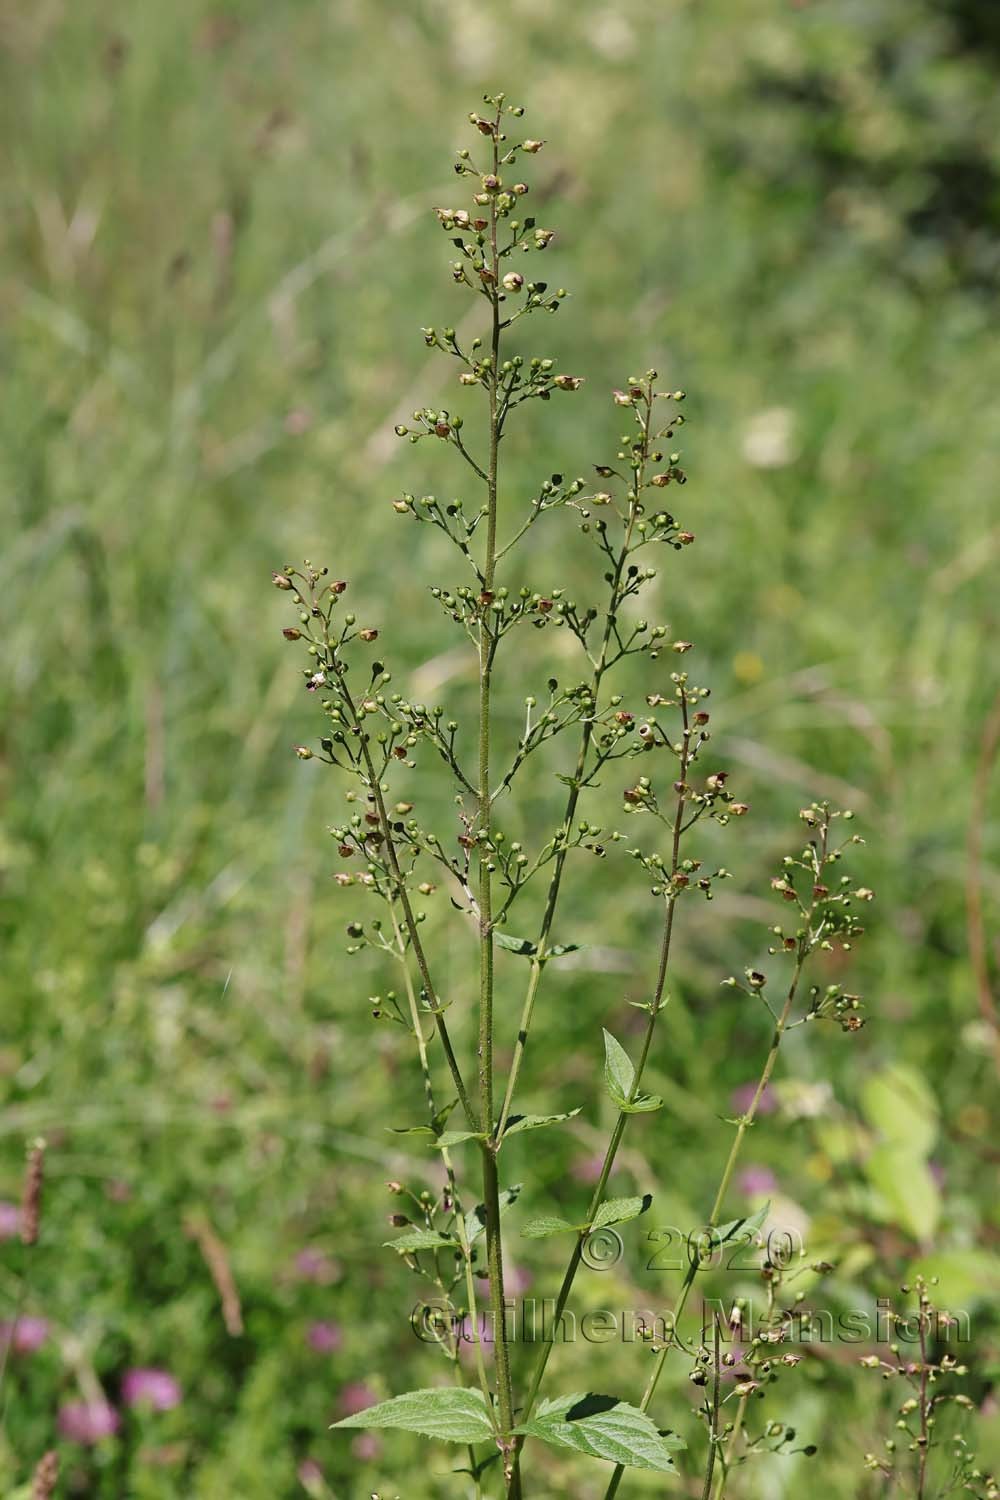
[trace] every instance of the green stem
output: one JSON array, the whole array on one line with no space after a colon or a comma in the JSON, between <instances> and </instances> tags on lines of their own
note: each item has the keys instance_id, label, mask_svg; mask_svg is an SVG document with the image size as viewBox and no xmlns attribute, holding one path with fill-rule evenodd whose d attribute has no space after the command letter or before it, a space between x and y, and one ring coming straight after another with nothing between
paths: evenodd
<instances>
[{"instance_id":1,"label":"green stem","mask_svg":"<svg viewBox=\"0 0 1000 1500\"><path fill-rule=\"evenodd\" d=\"M714 1468L718 1446L718 1428L720 1401L721 1371L720 1364L720 1328L717 1314L714 1321L714 1362L712 1403L710 1411L709 1440L705 1479L703 1489L702 1500L710 1500Z\"/></svg>"},{"instance_id":2,"label":"green stem","mask_svg":"<svg viewBox=\"0 0 1000 1500\"><path fill-rule=\"evenodd\" d=\"M739 1121L718 1186L707 1225L709 1229L717 1227L746 1133L754 1123L762 1097L772 1075L782 1040L797 993L805 963L814 945L811 926L816 907L815 898L805 914L804 928L799 940L795 964L784 1004L777 1020L766 1059L749 1107ZM640 1403L640 1410L647 1411L655 1394L665 1364L676 1338L678 1326L699 1269L697 1257L693 1257L674 1308L669 1337L657 1357ZM617 1465L605 1493L605 1500L613 1500L625 1471L623 1466ZM824 823L819 868L826 864L829 827ZM733 1440L732 1436L719 1474L723 1487Z\"/></svg>"},{"instance_id":3,"label":"green stem","mask_svg":"<svg viewBox=\"0 0 1000 1500\"><path fill-rule=\"evenodd\" d=\"M488 294L491 306L491 360L488 387L489 409L489 455L486 479L487 505L483 590L479 634L479 684L478 807L476 828L479 841L478 876L480 1001L478 1054L479 1128L484 1138L481 1154L487 1266L493 1329L498 1417L502 1439L506 1442L513 1426L513 1404L509 1349L507 1341L499 1188L494 1127L494 1019L494 942L492 896L492 811L490 781L492 664L495 640L491 624L491 605L496 563L499 427L498 404L500 339L499 260L496 198L490 205L490 250ZM498 175L501 109L498 104L492 137L493 175Z\"/></svg>"},{"instance_id":4,"label":"green stem","mask_svg":"<svg viewBox=\"0 0 1000 1500\"><path fill-rule=\"evenodd\" d=\"M391 825L380 782L361 721L346 682L346 678L341 672L340 691L353 721L357 725L368 784L375 804L381 834L385 845L395 887L403 913L405 924L426 996L434 1017L435 1024L456 1090L469 1126L473 1130L478 1130L478 1120L463 1079L444 1016L444 1008L437 996L398 859ZM332 649L327 641L327 649L332 661Z\"/></svg>"},{"instance_id":5,"label":"green stem","mask_svg":"<svg viewBox=\"0 0 1000 1500\"><path fill-rule=\"evenodd\" d=\"M711 1500L723 1500L731 1466L735 1456L736 1445L743 1430L747 1407L749 1398L745 1395L740 1398L732 1430L720 1455L720 1462L711 1494Z\"/></svg>"},{"instance_id":6,"label":"green stem","mask_svg":"<svg viewBox=\"0 0 1000 1500\"><path fill-rule=\"evenodd\" d=\"M659 1016L661 1012L672 942L677 895L672 881L679 868L682 824L684 809L684 794L679 792L675 809L668 897L661 938L657 975L648 1009L649 1013L629 1098L629 1104L637 1097L650 1054ZM629 1110L621 1110L618 1115L586 1216L588 1226L592 1223L603 1200L630 1114ZM556 1301L552 1324L553 1330L557 1327L570 1295L589 1230L585 1228L578 1232ZM521 1419L527 1420L538 1394L553 1347L553 1340L548 1340L542 1345ZM681 699L684 725L678 782L685 783L689 757L691 731L688 720L688 705L685 697Z\"/></svg>"},{"instance_id":7,"label":"green stem","mask_svg":"<svg viewBox=\"0 0 1000 1500\"><path fill-rule=\"evenodd\" d=\"M580 788L593 735L593 719L584 722L576 765L558 838L559 842L531 967L496 1137L501 1139L510 1112L524 1056L545 960L545 952L555 916L568 849L568 841L579 800ZM630 552L635 523L639 513L638 501L648 455L652 400L647 405L642 458L633 475L634 487L623 544L617 560L610 587L610 599L600 648L592 679L593 706L596 713L598 695L603 678L608 668L608 656L612 635L616 624L622 575Z\"/></svg>"}]
</instances>

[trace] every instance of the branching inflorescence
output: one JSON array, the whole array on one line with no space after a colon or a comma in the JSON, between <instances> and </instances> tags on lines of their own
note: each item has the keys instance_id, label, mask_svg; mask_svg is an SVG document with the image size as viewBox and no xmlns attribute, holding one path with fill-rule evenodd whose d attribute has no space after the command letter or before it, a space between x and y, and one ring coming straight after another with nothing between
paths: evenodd
<instances>
[{"instance_id":1,"label":"branching inflorescence","mask_svg":"<svg viewBox=\"0 0 1000 1500\"><path fill-rule=\"evenodd\" d=\"M613 461L596 465L594 482L551 474L518 506L500 495L502 444L510 423L525 403L573 396L583 382L549 358L507 351L512 329L531 315L558 312L567 294L520 270L549 249L554 233L521 213L528 190L517 169L545 143L507 138L521 111L498 95L470 119L485 159L459 151L455 171L474 188L470 207L435 210L454 247L452 279L484 303L485 331L467 341L452 328L424 328L425 342L456 362L459 387L485 405L485 441L473 441L459 411L422 408L396 433L408 442L438 441L470 471L473 502L402 494L394 510L441 531L458 553L460 580L429 592L475 653L479 689L475 736L467 736L444 708L413 700L394 688L374 626L362 626L350 608L347 583L310 564L275 573L274 584L292 597L299 619L283 633L309 650L305 682L328 720L318 747L298 746L300 759L325 761L349 778L351 815L332 831L342 860L338 884L364 888L381 901L386 916L350 922L351 948L374 948L398 969L401 984L375 999L374 1013L399 1023L416 1040L428 1120L413 1130L443 1157L443 1187L432 1193L389 1184L405 1208L392 1216L400 1235L389 1242L437 1298L436 1339L452 1366L455 1384L400 1395L339 1425L395 1427L466 1445L474 1491L520 1496L530 1488L521 1452L529 1438L613 1462L607 1496L615 1495L628 1466L670 1473L684 1441L664 1432L649 1412L675 1336L658 1349L639 1405L586 1394L540 1399L553 1343L543 1340L523 1381L515 1384L506 1324L502 1220L520 1188L501 1185L500 1158L508 1136L560 1124L570 1115L517 1113L518 1084L547 967L576 945L554 941L567 861L574 852L628 855L639 865L659 910L658 945L641 1011L646 1015L636 1059L605 1032L605 1083L617 1116L590 1201L576 1223L542 1214L523 1226L528 1238L564 1234L571 1244L553 1323L568 1305L588 1234L638 1217L649 1198L608 1198L608 1184L629 1119L663 1107L642 1085L664 1008L675 921L683 899L710 896L726 869L705 867L692 845L699 823L724 824L749 812L730 790L727 773L708 762L708 693L681 665L692 644L640 618L635 603L657 573L650 560L695 541L662 502L687 479L671 443L682 423L683 391L660 390L653 369L612 392L628 426ZM779 983L752 969L735 986L769 1012L772 1037L753 1096L735 1131L707 1222L706 1243L717 1245L764 1219L721 1221L734 1168L788 1030L825 1017L850 1032L861 1026L860 1000L837 987L807 989L802 976L814 953L849 943L861 931L856 911L872 894L838 873L841 855L857 836L834 837L841 815L819 804L802 810L806 841L772 882L786 917L773 931L771 951L789 970ZM510 569L518 547L543 517L565 511L598 552L605 586L602 603L582 606L558 588L545 595L520 585ZM451 1013L464 1002L440 982L422 906L441 881L475 938L478 1004L474 1061L452 1040ZM555 680L523 700L523 730L502 761L494 721L494 695L523 678L523 656L506 650L528 628L569 632L578 646L579 679ZM551 833L531 848L506 836L499 817L526 760L552 741L571 738ZM746 1403L767 1383L749 1373L725 1398L739 1403L735 1420L721 1424L718 1366L707 1351L700 1366L717 1372L706 1408L705 1495L721 1496L746 1436ZM456 796L455 826L439 832L427 826L408 796L408 775L419 763L439 763ZM641 845L583 815L589 791L622 760L623 813L643 819L650 832ZM527 975L515 1030L495 1023L496 950L525 958ZM655 686L631 708L616 687L615 667L640 654L651 665ZM507 918L527 888L539 890L538 921L530 938L511 936ZM489 1282L493 1360L489 1368L475 1311L475 1276ZM455 1166L455 1153L469 1144L479 1157L479 1181L470 1191ZM674 1327L695 1281L696 1261L674 1304ZM460 1352L471 1339L474 1374L467 1388ZM505 1078L497 1077L495 1042L511 1052Z\"/></svg>"}]
</instances>

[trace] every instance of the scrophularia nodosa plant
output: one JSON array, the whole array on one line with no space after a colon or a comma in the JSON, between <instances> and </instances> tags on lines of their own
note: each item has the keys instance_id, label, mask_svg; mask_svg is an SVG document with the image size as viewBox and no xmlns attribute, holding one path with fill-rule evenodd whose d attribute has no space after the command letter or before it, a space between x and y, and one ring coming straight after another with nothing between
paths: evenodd
<instances>
[{"instance_id":1,"label":"scrophularia nodosa plant","mask_svg":"<svg viewBox=\"0 0 1000 1500\"><path fill-rule=\"evenodd\" d=\"M701 1471L706 1496L722 1497L730 1474L765 1441L746 1415L797 1357L779 1347L786 1334L775 1300L780 1279L765 1262L773 1332L753 1344L734 1382L715 1334L694 1350L701 1453L690 1451L674 1430L687 1411L660 1410L656 1391L667 1359L692 1356L679 1322L702 1262L730 1240L758 1236L765 1218L724 1220L737 1159L790 1028L827 1018L849 1033L862 1026L859 997L805 979L813 954L851 943L870 892L840 872L841 855L857 838L825 804L802 810L802 841L772 881L780 912L769 939L774 971L727 981L769 1012L771 1033L756 1087L740 1116L665 1338L646 1352L632 1401L548 1388L552 1336L512 1352L504 1310L505 1216L521 1189L504 1178L505 1143L516 1134L562 1125L568 1113L523 1113L518 1088L550 967L576 947L559 928L564 885L576 859L603 858L613 886L622 878L612 865L631 858L657 906L658 937L648 964L641 1035L630 1051L604 1032L604 1083L616 1115L593 1191L572 1222L552 1215L529 1186L525 1237L565 1236L569 1251L550 1327L569 1306L588 1235L633 1220L649 1208L649 1197L610 1197L608 1184L629 1122L642 1114L669 1139L669 1120L643 1080L664 1020L674 929L691 900L709 899L726 872L699 859L699 833L710 819L722 826L748 813L710 753L708 693L685 669L690 643L641 618L641 600L660 564L695 541L672 507L686 480L675 444L684 392L663 390L653 369L612 391L625 433L586 479L547 474L527 501L503 481L504 439L528 402L580 400L581 378L528 344L532 329L564 302L535 267L555 236L528 213L521 168L545 143L514 138L522 112L499 95L470 117L476 148L460 150L454 168L471 201L435 211L452 247L451 274L459 292L482 307L480 336L428 326L424 341L454 364L457 405L420 409L396 432L412 444L437 444L468 483L467 496L447 502L404 492L391 503L402 518L438 529L455 550L455 578L427 586L478 667L478 709L460 724L445 706L415 701L395 687L377 622L358 614L346 582L309 563L273 575L297 612L284 634L308 650L305 684L327 720L317 745L296 747L300 759L325 762L345 779L351 812L332 832L340 855L337 884L376 902L377 916L355 909L348 930L354 951L370 946L392 962L400 979L373 1004L376 1017L396 1022L414 1039L427 1115L411 1134L441 1156L440 1186L414 1191L397 1182L394 1249L421 1280L437 1311L435 1343L451 1365L450 1381L392 1397L338 1425L402 1429L465 1446L463 1491L512 1497L542 1493L532 1476L535 1442L612 1462L606 1495L616 1494L628 1468ZM550 554L562 524L582 534L594 557L594 602L522 587L523 552ZM527 844L504 831L526 760L547 754L555 790L549 824ZM532 658L520 644L532 631L560 631L574 663L559 679L531 682ZM428 901L439 887L464 935L468 977L442 979L446 911L425 924ZM454 815L433 829L416 803L415 771L434 766L453 795ZM590 796L613 780L621 787L623 820L636 837L589 822ZM626 702L617 669L627 660L648 672L640 699ZM515 936L522 895L537 892L537 918L528 936ZM489 1352L475 1308L477 1278L489 1286ZM504 992L520 978L524 994L512 1007L495 1008L498 975ZM787 1452L792 1430L771 1422L767 1447ZM467 400L483 407L476 438L458 406ZM521 730L512 744L501 731L516 700Z\"/></svg>"}]
</instances>

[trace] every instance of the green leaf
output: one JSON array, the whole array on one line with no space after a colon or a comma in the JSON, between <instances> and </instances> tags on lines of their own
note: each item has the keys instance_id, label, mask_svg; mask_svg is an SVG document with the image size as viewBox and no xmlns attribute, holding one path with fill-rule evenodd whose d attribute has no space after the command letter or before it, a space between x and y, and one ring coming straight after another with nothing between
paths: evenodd
<instances>
[{"instance_id":1,"label":"green leaf","mask_svg":"<svg viewBox=\"0 0 1000 1500\"><path fill-rule=\"evenodd\" d=\"M494 931L494 941L498 946L523 956L534 956L537 952L537 944L525 938L521 938L499 931Z\"/></svg>"},{"instance_id":2,"label":"green leaf","mask_svg":"<svg viewBox=\"0 0 1000 1500\"><path fill-rule=\"evenodd\" d=\"M628 1055L618 1042L608 1031L604 1029L605 1055L605 1082L612 1099L620 1108L626 1104L634 1082L635 1070Z\"/></svg>"},{"instance_id":3,"label":"green leaf","mask_svg":"<svg viewBox=\"0 0 1000 1500\"><path fill-rule=\"evenodd\" d=\"M770 1212L771 1204L769 1200L751 1215L737 1219L704 1231L713 1235L713 1243L717 1245L724 1244L737 1237L752 1237L761 1232Z\"/></svg>"},{"instance_id":4,"label":"green leaf","mask_svg":"<svg viewBox=\"0 0 1000 1500\"><path fill-rule=\"evenodd\" d=\"M503 1139L510 1135L525 1131L539 1129L552 1124L560 1123L573 1118L580 1113L580 1108L568 1112L546 1115L537 1115L533 1114L509 1116Z\"/></svg>"},{"instance_id":5,"label":"green leaf","mask_svg":"<svg viewBox=\"0 0 1000 1500\"><path fill-rule=\"evenodd\" d=\"M442 1132L447 1121L451 1114L457 1106L458 1102L457 1097L444 1105L435 1115L432 1120L431 1124L434 1134L438 1135Z\"/></svg>"},{"instance_id":6,"label":"green leaf","mask_svg":"<svg viewBox=\"0 0 1000 1500\"><path fill-rule=\"evenodd\" d=\"M534 1417L514 1432L536 1437L557 1447L564 1447L620 1465L664 1472L674 1472L671 1452L685 1446L682 1440L672 1435L662 1436L648 1416L637 1409L612 1397L593 1394L577 1394L543 1402Z\"/></svg>"},{"instance_id":7,"label":"green leaf","mask_svg":"<svg viewBox=\"0 0 1000 1500\"><path fill-rule=\"evenodd\" d=\"M863 1086L861 1100L866 1118L888 1144L906 1148L911 1157L926 1157L930 1152L938 1133L938 1103L923 1077L914 1068L897 1063L868 1078Z\"/></svg>"},{"instance_id":8,"label":"green leaf","mask_svg":"<svg viewBox=\"0 0 1000 1500\"><path fill-rule=\"evenodd\" d=\"M392 1240L383 1243L384 1247L391 1248L401 1253L413 1252L423 1250L450 1248L456 1249L460 1248L457 1240L441 1232L424 1228L414 1228Z\"/></svg>"},{"instance_id":9,"label":"green leaf","mask_svg":"<svg viewBox=\"0 0 1000 1500\"><path fill-rule=\"evenodd\" d=\"M332 1424L333 1428L392 1428L416 1433L446 1441L475 1444L493 1437L494 1429L490 1412L482 1392L477 1389L454 1387L444 1387L414 1391L383 1402Z\"/></svg>"},{"instance_id":10,"label":"green leaf","mask_svg":"<svg viewBox=\"0 0 1000 1500\"><path fill-rule=\"evenodd\" d=\"M449 1117L455 1108L458 1102L457 1098L444 1105L434 1116L430 1124L412 1127L390 1127L392 1133L403 1135L426 1135L436 1138L440 1136Z\"/></svg>"},{"instance_id":11,"label":"green leaf","mask_svg":"<svg viewBox=\"0 0 1000 1500\"><path fill-rule=\"evenodd\" d=\"M555 944L545 950L545 958L548 959L561 956L582 950L586 945L574 942L570 942L563 944Z\"/></svg>"},{"instance_id":12,"label":"green leaf","mask_svg":"<svg viewBox=\"0 0 1000 1500\"><path fill-rule=\"evenodd\" d=\"M485 1133L468 1130L445 1132L438 1137L435 1143L439 1149L446 1149L470 1140L477 1140L482 1141L486 1139Z\"/></svg>"},{"instance_id":13,"label":"green leaf","mask_svg":"<svg viewBox=\"0 0 1000 1500\"><path fill-rule=\"evenodd\" d=\"M479 1203L465 1214L465 1229L467 1238L470 1245L485 1232L486 1224L486 1213L485 1204ZM499 1204L501 1218L510 1207L516 1202L521 1191L521 1184L517 1184L511 1188L503 1191L499 1195Z\"/></svg>"},{"instance_id":14,"label":"green leaf","mask_svg":"<svg viewBox=\"0 0 1000 1500\"><path fill-rule=\"evenodd\" d=\"M531 1238L543 1238L566 1232L578 1232L585 1226L572 1224L561 1218L554 1216L541 1216L532 1220L521 1229L521 1236Z\"/></svg>"},{"instance_id":15,"label":"green leaf","mask_svg":"<svg viewBox=\"0 0 1000 1500\"><path fill-rule=\"evenodd\" d=\"M639 1093L633 1100L622 1102L619 1106L623 1113L653 1112L663 1107L663 1098L654 1095Z\"/></svg>"},{"instance_id":16,"label":"green leaf","mask_svg":"<svg viewBox=\"0 0 1000 1500\"><path fill-rule=\"evenodd\" d=\"M656 1096L640 1093L633 1099L628 1098L635 1084L635 1070L629 1056L617 1041L608 1031L604 1029L605 1053L605 1082L612 1100L623 1113L637 1113L654 1111L662 1107L664 1101Z\"/></svg>"},{"instance_id":17,"label":"green leaf","mask_svg":"<svg viewBox=\"0 0 1000 1500\"><path fill-rule=\"evenodd\" d=\"M652 1202L652 1194L638 1196L610 1199L601 1204L591 1226L592 1230L629 1222L648 1210Z\"/></svg>"}]
</instances>

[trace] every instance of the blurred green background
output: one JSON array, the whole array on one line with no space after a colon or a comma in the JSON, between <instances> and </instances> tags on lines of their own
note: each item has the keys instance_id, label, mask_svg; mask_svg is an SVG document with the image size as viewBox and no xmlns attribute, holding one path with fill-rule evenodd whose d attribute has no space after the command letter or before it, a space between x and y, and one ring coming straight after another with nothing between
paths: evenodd
<instances>
[{"instance_id":1,"label":"blurred green background","mask_svg":"<svg viewBox=\"0 0 1000 1500\"><path fill-rule=\"evenodd\" d=\"M39 4L0 6L0 290L3 702L0 722L2 985L0 1199L18 1200L25 1140L44 1133L51 1150L42 1242L27 1270L8 1209L0 1260L1 1315L45 1319L44 1336L8 1359L0 1469L5 1494L25 1483L66 1405L103 1393L117 1408L127 1368L169 1369L183 1396L169 1412L125 1411L118 1436L93 1446L65 1441L61 1494L115 1497L461 1496L444 1449L325 1431L352 1402L429 1383L443 1370L406 1324L418 1286L385 1250L388 1177L425 1181L427 1158L384 1130L421 1119L420 1079L400 1031L371 1022L367 997L389 980L368 957L344 957L358 893L337 890L327 826L344 814L343 784L290 752L320 726L279 630L289 619L268 581L271 568L308 556L346 578L398 681L463 711L472 669L425 588L458 580L453 557L389 506L400 489L453 494L466 482L445 451L396 443L391 425L415 405L443 400L455 370L419 336L468 312L430 208L460 198L449 162L485 89L504 87L548 146L532 165L538 217L560 232L544 270L574 294L559 318L529 325L524 345L588 379L579 395L533 412L512 441L503 498L515 509L551 469L582 473L613 454L620 425L605 391L649 364L689 392L680 516L699 543L664 565L647 609L700 648L685 663L712 688L716 750L753 815L705 844L736 876L711 906L687 906L667 1019L649 1080L669 1108L632 1126L613 1188L655 1192L657 1223L699 1223L729 1135L730 1094L758 1072L768 1032L718 981L765 953L773 858L798 842L797 808L819 795L853 807L867 841L854 866L879 897L849 973L873 1017L858 1039L808 1027L789 1041L773 1112L754 1127L745 1162L774 1175L775 1213L839 1266L825 1288L832 1307L867 1305L929 1259L944 1273L943 1295L972 1311L971 1398L991 1411L1000 1282L994 1041L966 938L968 903L996 913L998 832L984 731L996 693L1000 343L1000 27L988 0L512 0L504 7L451 0ZM510 1153L529 1213L578 1210L610 1117L597 1091L602 1023L624 1031L648 980L656 910L632 866L574 863L558 937L592 946L550 977L522 1095L530 1106L586 1107L572 1126ZM861 1464L893 1420L847 1350L805 1362L768 1404L821 1453L746 1470L737 1495L883 1495ZM584 540L557 520L535 531L524 578L587 599L600 574ZM636 1399L649 1355L614 1346L560 1350L550 1389L594 1386ZM635 1306L677 1288L650 1275L641 1221L614 1272L581 1274L577 1306ZM504 814L513 836L559 803L560 740ZM441 892L428 906L429 931L453 987L470 971L468 942ZM244 1332L228 1334L204 1251L207 1225L222 1247L242 1304ZM505 687L506 724L559 661L549 634ZM549 1493L604 1494L602 1466L541 1457ZM512 1255L537 1296L554 1294L560 1242L522 1243ZM695 1433L681 1359L659 1395L661 1421ZM522 971L513 957L500 971L500 1016L509 1040ZM996 1423L979 1423L983 1460L1000 1462ZM414 776L425 810L449 796Z\"/></svg>"}]
</instances>

